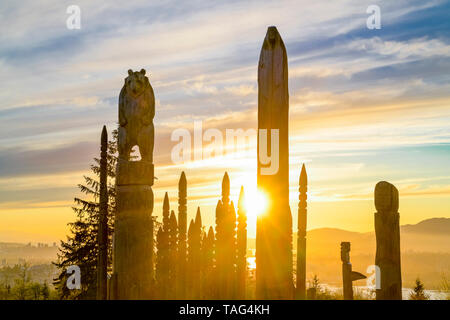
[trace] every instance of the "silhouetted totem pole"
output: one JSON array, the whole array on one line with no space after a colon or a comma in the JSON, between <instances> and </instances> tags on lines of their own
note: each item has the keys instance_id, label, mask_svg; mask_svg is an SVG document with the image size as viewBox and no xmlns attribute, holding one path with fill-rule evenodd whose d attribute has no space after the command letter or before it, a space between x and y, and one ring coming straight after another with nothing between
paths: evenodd
<instances>
[{"instance_id":1,"label":"silhouetted totem pole","mask_svg":"<svg viewBox=\"0 0 450 320\"><path fill-rule=\"evenodd\" d=\"M168 286L170 287L170 291L169 298L173 299L177 298L177 294L178 294L176 289L177 285L178 251L178 229L176 217L174 212L172 209L169 221L169 253L168 251L169 259L169 282Z\"/></svg>"},{"instance_id":2,"label":"silhouetted totem pole","mask_svg":"<svg viewBox=\"0 0 450 320\"><path fill-rule=\"evenodd\" d=\"M402 300L402 294L401 264L400 249L400 238L399 215L398 211L399 205L399 194L395 186L387 182L383 181L377 184L375 188L375 206L377 210L375 214L376 252L375 265L379 267L381 280L380 282L381 288L376 290L376 300Z\"/></svg>"},{"instance_id":3,"label":"silhouetted totem pole","mask_svg":"<svg viewBox=\"0 0 450 320\"><path fill-rule=\"evenodd\" d=\"M215 238L213 227L210 227L208 233L203 233L202 248L202 255L203 275L202 280L203 284L202 297L204 299L214 299L215 297L214 287L213 287L216 274L214 272L214 236Z\"/></svg>"},{"instance_id":4,"label":"silhouetted totem pole","mask_svg":"<svg viewBox=\"0 0 450 320\"><path fill-rule=\"evenodd\" d=\"M97 270L97 300L107 300L107 276L108 254L108 199L107 176L107 147L108 139L106 126L103 126L101 137L101 146L100 169L100 179L99 202L100 203L99 210L98 235L98 247Z\"/></svg>"},{"instance_id":5,"label":"silhouetted totem pole","mask_svg":"<svg viewBox=\"0 0 450 320\"><path fill-rule=\"evenodd\" d=\"M168 233L164 229L162 225L158 231L156 237L157 252L156 257L156 264L155 273L156 277L157 289L153 298L161 299L165 299L169 298L168 296L169 266L169 244Z\"/></svg>"},{"instance_id":6,"label":"silhouetted totem pole","mask_svg":"<svg viewBox=\"0 0 450 320\"><path fill-rule=\"evenodd\" d=\"M343 292L344 300L353 300L353 289L352 282L358 280L367 278L366 276L358 272L352 271L352 266L350 262L350 246L351 246L350 242L341 242L341 256L342 266L343 288Z\"/></svg>"},{"instance_id":7,"label":"silhouetted totem pole","mask_svg":"<svg viewBox=\"0 0 450 320\"><path fill-rule=\"evenodd\" d=\"M292 218L289 206L289 158L288 135L289 111L288 76L288 69L286 49L281 37L276 28L272 26L268 28L263 44L260 55L258 70L258 169L257 177L258 188L268 196L268 207L264 213L258 216L256 242L256 275L257 297L261 299L293 299L294 291L292 267ZM269 165L266 158L271 155L272 161Z\"/></svg>"},{"instance_id":8,"label":"silhouetted totem pole","mask_svg":"<svg viewBox=\"0 0 450 320\"><path fill-rule=\"evenodd\" d=\"M246 288L247 268L247 262L246 258L247 252L247 215L245 206L245 202L244 189L242 185L240 192L238 203L237 232L237 263L236 261L237 285L236 296L240 299L245 299Z\"/></svg>"},{"instance_id":9,"label":"silhouetted totem pole","mask_svg":"<svg viewBox=\"0 0 450 320\"><path fill-rule=\"evenodd\" d=\"M233 299L235 292L236 258L236 215L233 202L230 202L230 182L228 174L225 172L222 183L222 198L218 203L216 210L216 263L218 282L218 299Z\"/></svg>"},{"instance_id":10,"label":"silhouetted totem pole","mask_svg":"<svg viewBox=\"0 0 450 320\"><path fill-rule=\"evenodd\" d=\"M138 72L129 71L119 97L119 116L118 145L119 157L116 172L116 182L117 190L114 244L113 281L114 291L112 297L119 299L151 299L153 272L152 254L153 250L153 226L152 215L154 202L152 187L154 180L153 151L154 143L154 131L153 120L155 113L155 98L154 93L144 69ZM139 146L141 161L130 161L130 154L134 146Z\"/></svg>"},{"instance_id":11,"label":"silhouetted totem pole","mask_svg":"<svg viewBox=\"0 0 450 320\"><path fill-rule=\"evenodd\" d=\"M303 163L302 167L301 172L299 179L299 192L298 215L297 247L297 254L296 287L296 298L299 299L304 300L306 295L306 239L307 217L307 175L305 166Z\"/></svg>"},{"instance_id":12,"label":"silhouetted totem pole","mask_svg":"<svg viewBox=\"0 0 450 320\"><path fill-rule=\"evenodd\" d=\"M191 220L190 225L188 231L188 257L187 261L188 267L187 266L188 274L188 297L191 299L197 299L201 298L201 291L202 287L201 284L202 266L201 251L202 225L202 221L201 217L200 208L198 207L196 215L195 220Z\"/></svg>"},{"instance_id":13,"label":"silhouetted totem pole","mask_svg":"<svg viewBox=\"0 0 450 320\"><path fill-rule=\"evenodd\" d=\"M181 174L178 185L178 253L177 292L178 298L183 299L186 293L186 272L187 250L187 245L186 241L187 239L187 180L184 171Z\"/></svg>"}]
</instances>

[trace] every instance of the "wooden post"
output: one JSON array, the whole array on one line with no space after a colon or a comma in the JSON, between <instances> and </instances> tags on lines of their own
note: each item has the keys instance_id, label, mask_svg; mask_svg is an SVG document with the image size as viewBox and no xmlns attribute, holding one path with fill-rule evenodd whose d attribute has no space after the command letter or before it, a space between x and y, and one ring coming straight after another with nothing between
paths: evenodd
<instances>
[{"instance_id":1,"label":"wooden post","mask_svg":"<svg viewBox=\"0 0 450 320\"><path fill-rule=\"evenodd\" d=\"M350 242L341 242L341 256L342 266L343 288L343 292L344 300L353 300L353 289L352 282L358 280L367 278L359 272L352 271L352 266L350 262L350 246L351 246Z\"/></svg>"},{"instance_id":2,"label":"wooden post","mask_svg":"<svg viewBox=\"0 0 450 320\"><path fill-rule=\"evenodd\" d=\"M216 210L216 262L218 282L218 299L233 299L235 295L236 273L236 214L233 202L229 199L230 191L230 180L228 174L225 172L222 182L222 198L218 203Z\"/></svg>"},{"instance_id":3,"label":"wooden post","mask_svg":"<svg viewBox=\"0 0 450 320\"><path fill-rule=\"evenodd\" d=\"M299 179L299 192L298 215L297 247L297 263L296 294L296 298L301 300L305 300L306 290L306 238L307 216L307 175L305 166L303 163L302 167L301 172Z\"/></svg>"},{"instance_id":4,"label":"wooden post","mask_svg":"<svg viewBox=\"0 0 450 320\"><path fill-rule=\"evenodd\" d=\"M154 202L152 187L154 180L153 151L154 143L154 131L153 120L155 112L155 98L154 93L144 69L138 72L129 71L119 97L119 116L118 145L119 157L116 170L116 206L113 272L117 274L115 281L117 286L115 294L117 299L150 299L152 295L153 273L153 226L152 215ZM131 161L130 156L131 152L135 146L139 147L141 161Z\"/></svg>"},{"instance_id":5,"label":"wooden post","mask_svg":"<svg viewBox=\"0 0 450 320\"><path fill-rule=\"evenodd\" d=\"M398 211L399 205L399 196L398 191L395 186L387 182L383 181L377 184L375 188L375 206L377 210L375 215L376 251L375 265L380 268L381 288L376 290L376 300L402 300L402 294L401 264L400 249L400 236L399 215Z\"/></svg>"},{"instance_id":6,"label":"wooden post","mask_svg":"<svg viewBox=\"0 0 450 320\"><path fill-rule=\"evenodd\" d=\"M256 249L256 276L257 298L262 299L292 299L294 295L292 246L292 218L289 206L289 148L288 137L289 115L288 70L286 50L282 39L275 26L273 26L268 28L260 54L258 69L258 148L257 178L258 189L268 197L268 206L263 214L259 215L257 220ZM267 158L270 154L271 157L268 164Z\"/></svg>"},{"instance_id":7,"label":"wooden post","mask_svg":"<svg viewBox=\"0 0 450 320\"><path fill-rule=\"evenodd\" d=\"M169 287L170 285L169 294L169 299L174 299L178 298L178 294L176 289L177 285L177 281L178 255L177 249L178 245L177 237L178 231L177 220L174 212L172 209L169 221Z\"/></svg>"},{"instance_id":8,"label":"wooden post","mask_svg":"<svg viewBox=\"0 0 450 320\"><path fill-rule=\"evenodd\" d=\"M240 192L238 204L238 215L237 238L237 271L236 269L237 277L237 287L236 294L239 299L245 299L246 290L247 268L247 262L246 258L247 250L247 219L245 203L244 189L242 185Z\"/></svg>"},{"instance_id":9,"label":"wooden post","mask_svg":"<svg viewBox=\"0 0 450 320\"><path fill-rule=\"evenodd\" d=\"M101 137L101 146L100 169L100 183L99 200L100 204L99 209L98 234L98 246L97 269L97 300L107 300L107 276L108 254L108 220L107 216L108 212L108 200L107 177L107 147L108 139L106 126L103 126Z\"/></svg>"}]
</instances>

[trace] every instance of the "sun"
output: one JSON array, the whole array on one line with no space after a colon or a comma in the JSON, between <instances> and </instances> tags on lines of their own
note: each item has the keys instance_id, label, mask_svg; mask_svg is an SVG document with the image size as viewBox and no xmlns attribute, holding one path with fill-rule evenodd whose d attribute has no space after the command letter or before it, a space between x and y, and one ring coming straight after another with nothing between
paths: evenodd
<instances>
[{"instance_id":1,"label":"sun","mask_svg":"<svg viewBox=\"0 0 450 320\"><path fill-rule=\"evenodd\" d=\"M264 214L265 210L267 209L268 203L268 198L265 193L260 190L249 190L245 195L245 205L247 212L247 216L253 218L255 218L260 215Z\"/></svg>"}]
</instances>

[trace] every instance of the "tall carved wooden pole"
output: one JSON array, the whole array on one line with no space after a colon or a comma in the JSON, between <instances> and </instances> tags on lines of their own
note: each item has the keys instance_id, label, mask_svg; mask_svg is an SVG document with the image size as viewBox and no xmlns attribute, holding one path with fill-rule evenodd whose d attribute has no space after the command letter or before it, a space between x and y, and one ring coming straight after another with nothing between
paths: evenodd
<instances>
[{"instance_id":1,"label":"tall carved wooden pole","mask_svg":"<svg viewBox=\"0 0 450 320\"><path fill-rule=\"evenodd\" d=\"M269 27L261 50L258 71L258 171L257 179L258 187L268 198L268 207L263 214L258 216L256 242L256 275L257 297L261 299L293 299L294 291L292 268L292 218L289 206L289 156L288 137L289 107L287 54L282 38L275 27ZM272 161L266 161L269 154Z\"/></svg>"},{"instance_id":2,"label":"tall carved wooden pole","mask_svg":"<svg viewBox=\"0 0 450 320\"><path fill-rule=\"evenodd\" d=\"M400 249L400 238L399 215L398 211L399 205L399 194L395 186L387 182L383 181L377 184L375 188L375 206L377 210L375 214L376 252L375 265L380 268L381 288L376 290L376 300L402 300L402 294L401 264Z\"/></svg>"},{"instance_id":3,"label":"tall carved wooden pole","mask_svg":"<svg viewBox=\"0 0 450 320\"><path fill-rule=\"evenodd\" d=\"M238 220L237 231L237 266L236 270L237 276L237 287L236 294L239 299L245 299L246 289L247 267L247 262L246 258L247 252L247 217L245 205L244 189L242 185L240 192L238 203L238 215L237 222Z\"/></svg>"},{"instance_id":4,"label":"tall carved wooden pole","mask_svg":"<svg viewBox=\"0 0 450 320\"><path fill-rule=\"evenodd\" d=\"M352 271L352 266L350 262L350 246L351 246L350 242L341 242L341 256L342 266L343 288L343 292L344 300L353 300L353 289L352 282L358 280L367 278L366 276L358 272Z\"/></svg>"},{"instance_id":5,"label":"tall carved wooden pole","mask_svg":"<svg viewBox=\"0 0 450 320\"><path fill-rule=\"evenodd\" d=\"M235 280L236 270L235 266L236 262L236 214L233 202L230 202L230 180L228 174L225 172L222 183L222 199L218 203L216 210L216 254L218 285L218 299L233 299L235 294Z\"/></svg>"},{"instance_id":6,"label":"tall carved wooden pole","mask_svg":"<svg viewBox=\"0 0 450 320\"><path fill-rule=\"evenodd\" d=\"M174 211L172 209L169 221L169 281L170 291L169 299L176 299L178 294L176 288L177 288L178 256L177 258L178 252L178 229L176 216Z\"/></svg>"},{"instance_id":7,"label":"tall carved wooden pole","mask_svg":"<svg viewBox=\"0 0 450 320\"><path fill-rule=\"evenodd\" d=\"M186 241L187 235L187 180L185 174L183 170L180 177L178 187L178 252L178 268L177 277L178 275L177 284L177 292L178 298L183 299L186 293L186 272L187 250L187 245Z\"/></svg>"},{"instance_id":8,"label":"tall carved wooden pole","mask_svg":"<svg viewBox=\"0 0 450 320\"><path fill-rule=\"evenodd\" d=\"M306 238L307 216L307 175L305 166L303 163L302 167L301 172L299 179L299 192L298 215L297 247L297 254L296 297L298 299L304 300L306 295Z\"/></svg>"},{"instance_id":9,"label":"tall carved wooden pole","mask_svg":"<svg viewBox=\"0 0 450 320\"><path fill-rule=\"evenodd\" d=\"M154 131L153 120L155 112L155 100L154 93L144 69L138 72L129 71L119 97L119 116L118 145L119 157L116 172L116 184L117 188L114 249L114 290L112 297L118 299L151 299L153 272L152 254L153 250L153 226L152 215L154 201L152 187L154 180L153 151L154 143ZM130 161L130 153L137 144L142 159L138 161Z\"/></svg>"},{"instance_id":10,"label":"tall carved wooden pole","mask_svg":"<svg viewBox=\"0 0 450 320\"><path fill-rule=\"evenodd\" d=\"M213 299L215 296L214 288L213 286L216 275L214 271L214 232L213 227L210 227L208 233L204 233L202 241L202 258L203 272L204 276L202 276L203 288L203 292L202 299Z\"/></svg>"},{"instance_id":11,"label":"tall carved wooden pole","mask_svg":"<svg viewBox=\"0 0 450 320\"><path fill-rule=\"evenodd\" d=\"M107 275L108 253L108 222L107 218L108 210L108 201L107 178L107 145L108 139L106 126L103 126L101 137L101 146L100 169L100 185L99 198L100 206L99 211L98 234L98 247L97 270L97 300L107 300Z\"/></svg>"}]
</instances>

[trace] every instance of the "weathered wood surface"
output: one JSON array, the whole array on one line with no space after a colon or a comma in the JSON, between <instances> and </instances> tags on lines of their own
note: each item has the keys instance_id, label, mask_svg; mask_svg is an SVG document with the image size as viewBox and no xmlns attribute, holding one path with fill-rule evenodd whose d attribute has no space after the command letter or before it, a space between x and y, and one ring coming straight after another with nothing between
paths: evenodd
<instances>
[{"instance_id":1,"label":"weathered wood surface","mask_svg":"<svg viewBox=\"0 0 450 320\"><path fill-rule=\"evenodd\" d=\"M186 176L184 170L181 174L178 185L178 251L177 290L177 298L184 299L186 294L186 273L187 251L187 181Z\"/></svg>"},{"instance_id":2,"label":"weathered wood surface","mask_svg":"<svg viewBox=\"0 0 450 320\"><path fill-rule=\"evenodd\" d=\"M307 217L307 175L305 166L303 163L302 167L301 172L299 179L299 192L298 215L297 249L297 258L296 281L296 298L304 301L306 294L306 239Z\"/></svg>"},{"instance_id":3,"label":"weathered wood surface","mask_svg":"<svg viewBox=\"0 0 450 320\"><path fill-rule=\"evenodd\" d=\"M351 246L350 242L341 242L341 256L342 266L343 288L343 292L344 300L353 300L353 286L351 282L367 278L366 276L358 272L352 270L352 266L350 262L350 250Z\"/></svg>"},{"instance_id":4,"label":"weathered wood surface","mask_svg":"<svg viewBox=\"0 0 450 320\"><path fill-rule=\"evenodd\" d=\"M107 300L107 276L108 254L108 199L107 176L107 149L108 139L106 126L103 126L101 137L101 146L100 169L100 183L99 198L100 206L99 211L98 234L98 246L97 269L97 300Z\"/></svg>"},{"instance_id":5,"label":"weathered wood surface","mask_svg":"<svg viewBox=\"0 0 450 320\"><path fill-rule=\"evenodd\" d=\"M383 181L376 185L374 194L375 200L375 206L377 210L375 214L376 254L375 263L380 269L380 289L376 289L376 300L402 300L402 294L401 264L400 249L400 236L399 215L398 211L399 205L399 194L395 186L387 182Z\"/></svg>"},{"instance_id":6,"label":"weathered wood surface","mask_svg":"<svg viewBox=\"0 0 450 320\"><path fill-rule=\"evenodd\" d=\"M261 49L258 72L258 187L269 198L267 211L258 216L256 242L256 262L257 266L256 275L257 297L261 299L290 299L294 298L292 246L292 218L289 206L289 158L288 135L289 98L288 89L288 69L286 49L276 27L269 27ZM267 144L268 154L271 154L271 133L274 129L279 130L279 168L275 174L267 175L261 174L261 169L265 166L261 161L259 151L261 147L259 139L262 128L267 130Z\"/></svg>"},{"instance_id":7,"label":"weathered wood surface","mask_svg":"<svg viewBox=\"0 0 450 320\"><path fill-rule=\"evenodd\" d=\"M154 200L152 188L154 176L153 171L153 147L154 143L153 120L155 112L155 100L153 91L144 70L133 73L130 69L119 98L119 133L118 138L119 158L116 170L116 184L117 188L114 245L114 252L113 271L115 275L113 297L117 299L152 299L153 273L153 223L152 216ZM130 153L135 144L139 146L142 160L138 161L130 161Z\"/></svg>"},{"instance_id":8,"label":"weathered wood surface","mask_svg":"<svg viewBox=\"0 0 450 320\"><path fill-rule=\"evenodd\" d=\"M225 174L222 183L222 197L216 208L216 236L215 249L217 280L217 299L235 299L236 289L236 214L233 202L230 199L230 180L227 172Z\"/></svg>"},{"instance_id":9,"label":"weathered wood surface","mask_svg":"<svg viewBox=\"0 0 450 320\"><path fill-rule=\"evenodd\" d=\"M237 265L236 269L237 277L237 282L236 297L240 299L245 299L246 288L247 270L247 259L246 261L247 253L247 215L245 205L245 200L244 189L245 188L241 187L238 204L238 215L237 222L238 220L237 231Z\"/></svg>"}]
</instances>

